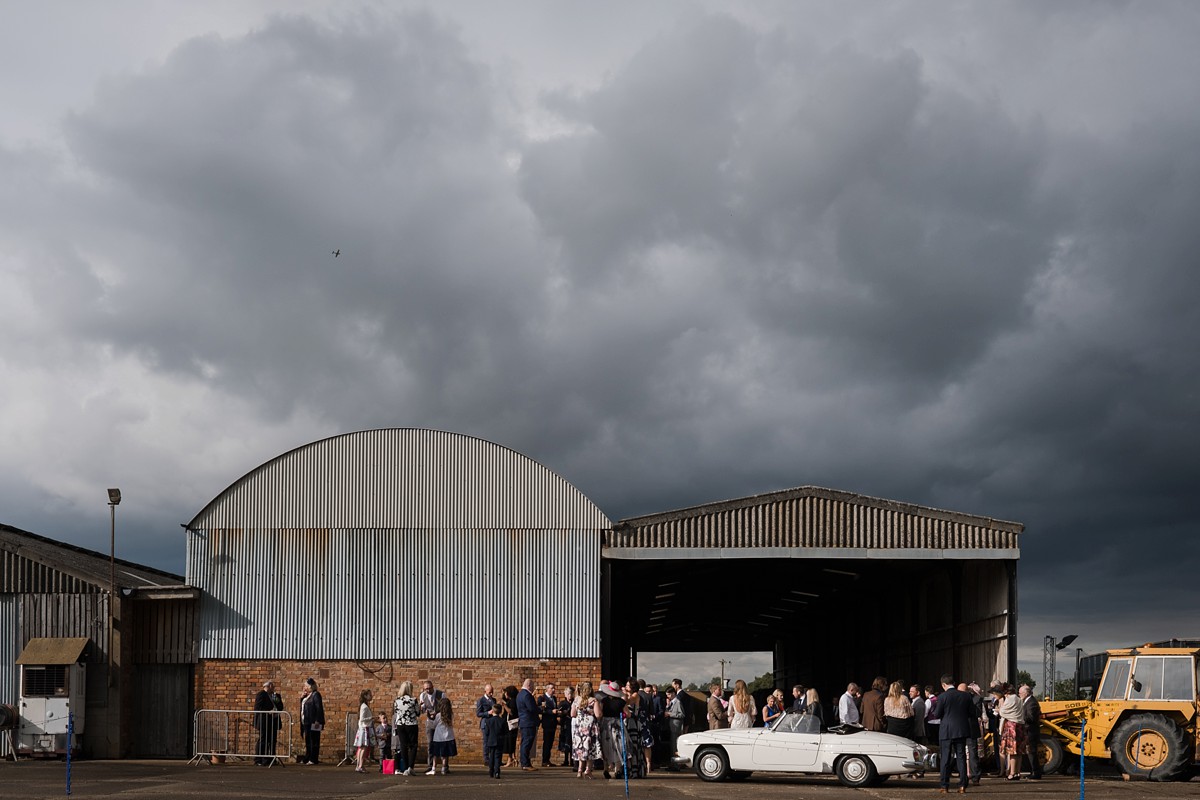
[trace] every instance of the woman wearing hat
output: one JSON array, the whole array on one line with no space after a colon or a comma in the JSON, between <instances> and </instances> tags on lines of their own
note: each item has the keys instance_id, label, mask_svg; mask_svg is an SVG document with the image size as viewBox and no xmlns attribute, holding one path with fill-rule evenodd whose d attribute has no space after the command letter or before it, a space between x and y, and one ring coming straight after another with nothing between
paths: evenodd
<instances>
[{"instance_id":1,"label":"woman wearing hat","mask_svg":"<svg viewBox=\"0 0 1200 800\"><path fill-rule=\"evenodd\" d=\"M623 692L615 681L601 681L600 690L596 696L599 701L600 715L599 719L601 735L600 740L602 753L605 764L604 774L606 778L623 776L623 752L621 738L620 721L626 705Z\"/></svg>"}]
</instances>

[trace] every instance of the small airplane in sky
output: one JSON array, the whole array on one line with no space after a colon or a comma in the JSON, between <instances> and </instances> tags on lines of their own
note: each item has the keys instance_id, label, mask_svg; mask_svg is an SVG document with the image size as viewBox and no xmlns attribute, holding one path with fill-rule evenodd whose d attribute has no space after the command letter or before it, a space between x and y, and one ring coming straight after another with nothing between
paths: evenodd
<instances>
[{"instance_id":1,"label":"small airplane in sky","mask_svg":"<svg viewBox=\"0 0 1200 800\"><path fill-rule=\"evenodd\" d=\"M336 250L332 251L332 256L333 254L335 258L339 256L340 256L340 248L336 249Z\"/></svg>"}]
</instances>

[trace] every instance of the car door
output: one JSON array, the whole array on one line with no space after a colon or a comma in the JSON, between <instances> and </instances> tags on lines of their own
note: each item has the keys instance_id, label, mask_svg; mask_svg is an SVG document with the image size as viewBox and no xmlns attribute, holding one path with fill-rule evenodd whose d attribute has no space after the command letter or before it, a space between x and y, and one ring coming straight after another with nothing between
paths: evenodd
<instances>
[{"instance_id":1,"label":"car door","mask_svg":"<svg viewBox=\"0 0 1200 800\"><path fill-rule=\"evenodd\" d=\"M807 771L815 766L820 745L819 723L812 716L788 713L773 729L765 731L754 741L752 758L755 768L785 771Z\"/></svg>"}]
</instances>

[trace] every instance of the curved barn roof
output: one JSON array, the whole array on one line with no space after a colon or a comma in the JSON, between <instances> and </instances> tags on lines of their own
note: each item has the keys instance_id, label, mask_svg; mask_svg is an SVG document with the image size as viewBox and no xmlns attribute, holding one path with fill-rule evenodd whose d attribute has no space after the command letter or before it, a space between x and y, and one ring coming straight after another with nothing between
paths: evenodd
<instances>
[{"instance_id":1,"label":"curved barn roof","mask_svg":"<svg viewBox=\"0 0 1200 800\"><path fill-rule=\"evenodd\" d=\"M612 522L581 492L550 469L509 448L467 435L417 428L391 428L347 433L307 444L264 463L228 487L187 524L187 529L306 528L434 529L439 528L608 529Z\"/></svg>"}]
</instances>

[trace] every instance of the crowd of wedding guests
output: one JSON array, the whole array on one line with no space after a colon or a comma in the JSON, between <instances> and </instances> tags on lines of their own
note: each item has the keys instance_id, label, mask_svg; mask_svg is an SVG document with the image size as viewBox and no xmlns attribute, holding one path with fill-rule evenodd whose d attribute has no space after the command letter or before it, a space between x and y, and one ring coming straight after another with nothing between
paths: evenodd
<instances>
[{"instance_id":1,"label":"crowd of wedding guests","mask_svg":"<svg viewBox=\"0 0 1200 800\"><path fill-rule=\"evenodd\" d=\"M980 758L991 754L998 765L997 777L1019 780L1025 757L1030 761L1029 778L1041 778L1037 754L1041 710L1029 687L995 683L985 692L974 682L956 683L946 674L938 688L877 677L865 692L853 681L828 710L815 689L795 684L788 698L780 688L755 697L742 679L729 690L715 682L704 700L684 690L679 678L663 689L639 679L590 681L561 688L552 682L536 688L530 679L497 691L488 683L472 705L490 777L499 778L503 768L518 768L530 772L553 766L572 768L578 778L640 778L661 766L671 770L678 737L689 730L768 726L786 712L815 715L822 730L835 725L850 725L901 736L941 750L942 789L948 789L949 770L958 770L961 792L981 779ZM368 760L391 766L397 774L449 775L451 759L458 755L454 704L446 693L426 679L417 693L412 681L401 682L387 710L374 711L375 697L370 689L361 691L357 726L353 742L356 772L366 772ZM300 722L305 751L299 763L319 764L321 733L325 724L324 705L316 682L309 677L300 694ZM260 757L255 762L267 766L275 749L278 720L266 714L258 717ZM282 700L268 681L255 698L255 711L282 711ZM426 746L425 770L417 762L418 742L423 727ZM981 746L990 740L990 754Z\"/></svg>"},{"instance_id":2,"label":"crowd of wedding guests","mask_svg":"<svg viewBox=\"0 0 1200 800\"><path fill-rule=\"evenodd\" d=\"M968 785L979 785L982 775L980 759L990 754L981 746L986 740L991 742L990 752L997 766L996 777L1018 781L1022 776L1023 762L1028 759L1030 779L1041 779L1041 766L1039 756L1041 710L1039 701L1026 684L1014 690L1011 684L996 682L985 693L977 683L955 682L951 675L943 675L939 691L933 686L910 685L878 676L865 693L857 683L850 683L839 699L836 711L838 722L902 736L941 750L941 788L948 791L950 771L956 770L960 780L959 793L965 793Z\"/></svg>"}]
</instances>

